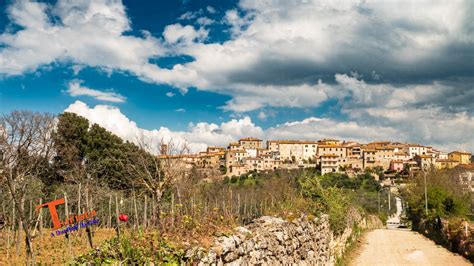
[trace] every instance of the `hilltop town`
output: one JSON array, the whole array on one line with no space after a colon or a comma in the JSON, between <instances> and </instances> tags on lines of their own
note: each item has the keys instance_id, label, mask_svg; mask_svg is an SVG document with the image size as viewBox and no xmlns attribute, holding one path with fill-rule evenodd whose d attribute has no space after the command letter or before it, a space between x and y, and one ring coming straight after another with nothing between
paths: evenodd
<instances>
[{"instance_id":1,"label":"hilltop town","mask_svg":"<svg viewBox=\"0 0 474 266\"><path fill-rule=\"evenodd\" d=\"M263 140L251 137L240 138L237 142L229 143L228 147L209 146L206 151L195 154L167 155L165 147L160 158L165 159L172 159L198 168L219 170L222 175L227 177L238 176L253 171L262 171L278 169L288 169L314 167L320 169L321 174L334 173L345 173L350 176L368 169L379 169L385 171L390 175L412 175L420 171L426 171L433 169L453 168L459 165L470 166L472 154L465 151L444 152L429 146L414 144L385 141L376 141L364 144L352 141L343 141L335 139L324 139L316 141L298 140L268 140L265 147Z\"/></svg>"}]
</instances>

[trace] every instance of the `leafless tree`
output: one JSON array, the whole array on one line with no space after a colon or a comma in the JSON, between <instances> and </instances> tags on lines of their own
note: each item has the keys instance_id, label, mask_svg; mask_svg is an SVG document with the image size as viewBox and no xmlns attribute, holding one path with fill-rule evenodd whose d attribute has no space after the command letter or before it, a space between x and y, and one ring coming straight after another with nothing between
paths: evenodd
<instances>
[{"instance_id":1,"label":"leafless tree","mask_svg":"<svg viewBox=\"0 0 474 266\"><path fill-rule=\"evenodd\" d=\"M26 194L35 188L35 184L44 166L50 162L53 154L52 135L55 120L53 115L47 114L34 113L26 111L15 111L0 117L0 163L1 167L0 178L1 182L5 182L11 195L15 207L18 212L17 219L25 234L26 254L28 259L30 258L34 260L34 255L31 240L31 230L32 220L26 214L24 204Z\"/></svg>"},{"instance_id":2,"label":"leafless tree","mask_svg":"<svg viewBox=\"0 0 474 266\"><path fill-rule=\"evenodd\" d=\"M153 194L157 205L158 213L157 217L159 220L159 208L165 191L171 187L174 183L183 178L190 172L188 165L183 159L183 155L189 153L189 147L187 143L176 144L171 140L167 142L163 140L154 142L142 135L137 138L137 143L139 148L136 152L134 157L127 165L128 172L138 184L146 189L149 193Z\"/></svg>"}]
</instances>

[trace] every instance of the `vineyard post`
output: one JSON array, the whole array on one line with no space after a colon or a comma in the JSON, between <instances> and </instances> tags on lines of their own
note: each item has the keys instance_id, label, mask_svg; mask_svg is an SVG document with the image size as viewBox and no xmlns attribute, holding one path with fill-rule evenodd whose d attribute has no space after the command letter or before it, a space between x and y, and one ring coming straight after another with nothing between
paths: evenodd
<instances>
[{"instance_id":1,"label":"vineyard post","mask_svg":"<svg viewBox=\"0 0 474 266\"><path fill-rule=\"evenodd\" d=\"M69 219L68 201L67 197L67 193L65 192L64 191L65 210L65 214L66 218L64 219ZM67 231L65 236L67 240L69 255L70 258L72 258L72 249L70 241L70 237L69 232L68 233Z\"/></svg>"},{"instance_id":2,"label":"vineyard post","mask_svg":"<svg viewBox=\"0 0 474 266\"><path fill-rule=\"evenodd\" d=\"M109 194L109 198L108 213L108 222L107 224L108 228L111 228L112 220L111 212L112 196L113 195Z\"/></svg>"},{"instance_id":3,"label":"vineyard post","mask_svg":"<svg viewBox=\"0 0 474 266\"><path fill-rule=\"evenodd\" d=\"M120 239L120 227L119 222L120 224L119 217L119 212L118 199L117 194L115 194L116 216L116 231L118 239Z\"/></svg>"},{"instance_id":4,"label":"vineyard post","mask_svg":"<svg viewBox=\"0 0 474 266\"><path fill-rule=\"evenodd\" d=\"M143 225L144 230L147 226L147 196L145 193L144 198L144 210Z\"/></svg>"}]
</instances>

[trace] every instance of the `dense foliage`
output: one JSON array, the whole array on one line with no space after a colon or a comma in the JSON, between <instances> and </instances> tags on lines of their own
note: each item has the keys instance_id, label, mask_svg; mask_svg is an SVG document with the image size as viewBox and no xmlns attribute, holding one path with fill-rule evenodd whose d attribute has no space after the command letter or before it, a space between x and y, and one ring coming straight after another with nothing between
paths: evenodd
<instances>
[{"instance_id":1,"label":"dense foliage","mask_svg":"<svg viewBox=\"0 0 474 266\"><path fill-rule=\"evenodd\" d=\"M418 175L407 188L403 191L403 195L408 204L408 212L410 219L416 222L425 219L460 217L468 217L470 213L470 193L464 190L460 184L457 176L452 170L439 170L427 173L426 178L427 206L427 211L426 213L425 194L425 179L423 174Z\"/></svg>"}]
</instances>

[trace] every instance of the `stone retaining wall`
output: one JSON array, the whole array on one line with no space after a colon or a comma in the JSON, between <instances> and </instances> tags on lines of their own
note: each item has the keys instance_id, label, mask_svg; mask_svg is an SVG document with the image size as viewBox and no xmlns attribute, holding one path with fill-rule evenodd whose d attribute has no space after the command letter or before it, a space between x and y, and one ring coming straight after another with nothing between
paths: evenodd
<instances>
[{"instance_id":1,"label":"stone retaining wall","mask_svg":"<svg viewBox=\"0 0 474 266\"><path fill-rule=\"evenodd\" d=\"M198 265L221 265L225 264L236 265L253 265L257 264L268 265L287 265L291 264L306 265L334 265L337 257L343 254L349 239L354 238L354 224L364 228L370 227L374 223L369 223L356 211L351 214L347 228L340 236L334 236L330 228L327 214L316 218L303 216L291 222L275 217L266 216L258 218L245 227L239 227L235 229L235 235L218 237L209 251L197 255ZM374 226L382 225L378 219L379 224Z\"/></svg>"}]
</instances>

